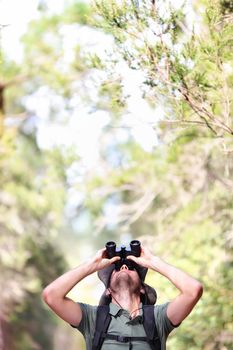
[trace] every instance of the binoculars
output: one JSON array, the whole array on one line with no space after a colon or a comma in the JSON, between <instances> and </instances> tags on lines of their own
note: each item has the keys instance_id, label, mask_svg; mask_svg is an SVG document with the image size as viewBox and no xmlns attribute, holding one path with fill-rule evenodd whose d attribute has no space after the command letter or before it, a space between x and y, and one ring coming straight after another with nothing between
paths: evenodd
<instances>
[{"instance_id":1,"label":"binoculars","mask_svg":"<svg viewBox=\"0 0 233 350\"><path fill-rule=\"evenodd\" d=\"M127 259L127 256L132 255L136 257L139 257L141 253L141 245L140 241L136 240L132 240L129 247L127 247L123 245L121 247L117 247L115 242L111 241L107 242L105 246L106 248L107 256L109 259L114 257L118 255L121 259L115 262L115 269L119 271L122 265L127 265L130 270L132 270L136 268L136 264L132 261Z\"/></svg>"}]
</instances>

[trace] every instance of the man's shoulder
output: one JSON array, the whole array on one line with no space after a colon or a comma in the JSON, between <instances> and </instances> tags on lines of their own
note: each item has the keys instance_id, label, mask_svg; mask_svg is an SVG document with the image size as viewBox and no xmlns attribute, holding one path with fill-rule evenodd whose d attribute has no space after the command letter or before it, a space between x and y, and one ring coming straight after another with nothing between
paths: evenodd
<instances>
[{"instance_id":1,"label":"man's shoulder","mask_svg":"<svg viewBox=\"0 0 233 350\"><path fill-rule=\"evenodd\" d=\"M166 314L168 305L169 305L169 302L167 302L162 304L156 305L154 306L154 310L155 314Z\"/></svg>"},{"instance_id":2,"label":"man's shoulder","mask_svg":"<svg viewBox=\"0 0 233 350\"><path fill-rule=\"evenodd\" d=\"M171 322L168 317L167 314L167 310L169 303L170 302L166 302L166 303L158 305L157 304L154 308L155 322L158 330L161 335L163 334L163 335L167 336L175 327Z\"/></svg>"},{"instance_id":3,"label":"man's shoulder","mask_svg":"<svg viewBox=\"0 0 233 350\"><path fill-rule=\"evenodd\" d=\"M97 306L91 305L86 303L78 302L79 305L82 311L82 318L80 323L79 326L74 326L72 327L76 328L84 334L87 332L91 332L93 331L91 330L95 328L96 317L97 311Z\"/></svg>"},{"instance_id":4,"label":"man's shoulder","mask_svg":"<svg viewBox=\"0 0 233 350\"><path fill-rule=\"evenodd\" d=\"M99 306L89 304L87 303L78 302L78 303L80 306L82 310L83 312L83 310L85 311L96 312L98 307Z\"/></svg>"}]
</instances>

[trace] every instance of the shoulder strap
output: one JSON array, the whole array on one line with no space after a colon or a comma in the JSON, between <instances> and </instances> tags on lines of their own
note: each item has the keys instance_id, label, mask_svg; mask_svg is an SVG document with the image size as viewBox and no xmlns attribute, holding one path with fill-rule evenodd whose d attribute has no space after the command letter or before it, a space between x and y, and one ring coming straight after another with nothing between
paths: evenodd
<instances>
[{"instance_id":1,"label":"shoulder strap","mask_svg":"<svg viewBox=\"0 0 233 350\"><path fill-rule=\"evenodd\" d=\"M104 335L107 331L108 328L111 321L111 317L109 313L109 305L105 305L101 306L98 306L97 309L96 322L96 326L93 341L92 350L100 350L104 341Z\"/></svg>"},{"instance_id":2,"label":"shoulder strap","mask_svg":"<svg viewBox=\"0 0 233 350\"><path fill-rule=\"evenodd\" d=\"M161 350L161 344L156 325L155 321L154 310L154 305L143 305L143 324L149 344L152 350Z\"/></svg>"}]
</instances>

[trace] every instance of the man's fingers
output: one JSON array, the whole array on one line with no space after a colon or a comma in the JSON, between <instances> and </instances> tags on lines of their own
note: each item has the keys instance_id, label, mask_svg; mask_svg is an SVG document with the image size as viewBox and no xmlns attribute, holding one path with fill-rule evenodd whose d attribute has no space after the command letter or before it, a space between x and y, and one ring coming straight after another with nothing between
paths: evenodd
<instances>
[{"instance_id":1,"label":"man's fingers","mask_svg":"<svg viewBox=\"0 0 233 350\"><path fill-rule=\"evenodd\" d=\"M116 256L108 260L111 262L112 263L113 263L121 259L120 258L119 256Z\"/></svg>"},{"instance_id":2,"label":"man's fingers","mask_svg":"<svg viewBox=\"0 0 233 350\"><path fill-rule=\"evenodd\" d=\"M135 262L137 262L138 258L132 255L129 255L128 257L127 255L127 259L131 260Z\"/></svg>"}]
</instances>

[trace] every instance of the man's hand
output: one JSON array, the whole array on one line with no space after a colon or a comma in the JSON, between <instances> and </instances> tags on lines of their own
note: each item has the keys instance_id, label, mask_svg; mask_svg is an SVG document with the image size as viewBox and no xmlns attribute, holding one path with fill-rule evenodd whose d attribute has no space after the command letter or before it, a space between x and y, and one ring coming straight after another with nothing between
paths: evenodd
<instances>
[{"instance_id":1,"label":"man's hand","mask_svg":"<svg viewBox=\"0 0 233 350\"><path fill-rule=\"evenodd\" d=\"M150 250L145 247L141 246L141 252L140 257L136 257L132 255L128 256L127 255L127 259L131 260L140 265L147 268L152 268L153 257L154 259L155 257L150 251Z\"/></svg>"},{"instance_id":2,"label":"man's hand","mask_svg":"<svg viewBox=\"0 0 233 350\"><path fill-rule=\"evenodd\" d=\"M102 248L104 249L99 250L96 254L90 261L89 263L90 263L93 269L93 272L95 272L105 268L116 262L116 261L121 259L120 258L119 256L116 256L110 259L107 258L107 255L106 248Z\"/></svg>"}]
</instances>

